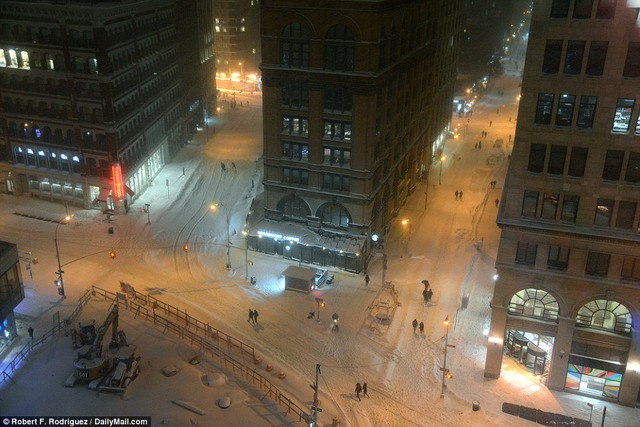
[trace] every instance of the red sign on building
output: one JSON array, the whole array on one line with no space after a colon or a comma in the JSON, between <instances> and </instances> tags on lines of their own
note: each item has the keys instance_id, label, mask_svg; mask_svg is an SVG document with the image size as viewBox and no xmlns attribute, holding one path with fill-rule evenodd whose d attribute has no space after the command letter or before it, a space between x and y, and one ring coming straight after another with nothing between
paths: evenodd
<instances>
[{"instance_id":1,"label":"red sign on building","mask_svg":"<svg viewBox=\"0 0 640 427\"><path fill-rule=\"evenodd\" d=\"M125 194L124 189L124 185L121 166L119 163L114 163L111 167L113 183L112 184L112 194L115 199L119 200L123 199Z\"/></svg>"}]
</instances>

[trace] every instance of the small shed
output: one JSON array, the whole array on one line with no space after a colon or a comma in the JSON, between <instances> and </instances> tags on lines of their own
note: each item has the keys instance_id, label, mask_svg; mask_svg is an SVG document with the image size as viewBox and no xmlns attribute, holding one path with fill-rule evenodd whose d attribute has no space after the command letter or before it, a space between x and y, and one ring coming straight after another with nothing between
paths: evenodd
<instances>
[{"instance_id":1,"label":"small shed","mask_svg":"<svg viewBox=\"0 0 640 427\"><path fill-rule=\"evenodd\" d=\"M280 274L284 277L286 291L287 290L293 290L308 293L315 288L315 277L317 272L315 269L311 269L294 266L290 266Z\"/></svg>"}]
</instances>

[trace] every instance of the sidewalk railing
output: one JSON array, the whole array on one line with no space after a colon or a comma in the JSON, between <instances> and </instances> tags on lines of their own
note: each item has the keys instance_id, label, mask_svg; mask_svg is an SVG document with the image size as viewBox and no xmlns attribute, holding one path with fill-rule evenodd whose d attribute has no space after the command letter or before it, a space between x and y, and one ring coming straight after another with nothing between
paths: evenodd
<instances>
[{"instance_id":1,"label":"sidewalk railing","mask_svg":"<svg viewBox=\"0 0 640 427\"><path fill-rule=\"evenodd\" d=\"M68 327L73 323L91 297L91 291L87 290L79 299L77 305L69 317L55 324L51 329L47 331L40 337L32 340L21 348L7 366L0 374L0 385L9 380L15 383L15 380L13 380L12 375L27 358L34 349L42 345L61 331L67 331Z\"/></svg>"},{"instance_id":2,"label":"sidewalk railing","mask_svg":"<svg viewBox=\"0 0 640 427\"><path fill-rule=\"evenodd\" d=\"M165 315L178 321L187 328L200 332L213 339L219 345L223 343L231 350L237 351L255 360L255 351L254 347L247 344L238 339L231 336L226 333L211 326L189 315L186 311L166 303L150 295L131 290L125 293L128 301L153 309L155 313L161 312ZM107 294L113 299L118 295L95 286L93 286L94 293Z\"/></svg>"},{"instance_id":3,"label":"sidewalk railing","mask_svg":"<svg viewBox=\"0 0 640 427\"><path fill-rule=\"evenodd\" d=\"M279 387L274 384L255 370L238 361L223 351L219 344L221 342L228 343L230 348L240 348L242 355L250 355L253 362L257 360L253 348L223 333L171 306L163 303L166 308L160 314L157 305L146 306L150 298L155 301L156 299L150 296L136 293L136 298L127 300L120 298L116 294L94 286L92 293L125 308L134 313L134 317L141 317L148 321L152 321L155 325L163 328L163 334L172 333L178 336L185 343L207 355L216 356L225 369L232 371L234 375L239 376L252 385L257 386L264 394L261 400L267 397L282 407L286 409L285 415L290 414L297 416L299 421L309 421L309 416L303 408L280 391ZM186 325L176 323L167 317L163 317L162 313L175 318ZM217 343L209 342L209 338L215 339ZM143 301L145 305L138 303Z\"/></svg>"}]
</instances>

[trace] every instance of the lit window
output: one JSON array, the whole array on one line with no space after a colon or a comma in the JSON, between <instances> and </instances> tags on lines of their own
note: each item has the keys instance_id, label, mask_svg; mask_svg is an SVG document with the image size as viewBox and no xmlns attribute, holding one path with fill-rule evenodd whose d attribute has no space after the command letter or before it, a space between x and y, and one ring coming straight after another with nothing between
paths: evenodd
<instances>
[{"instance_id":1,"label":"lit window","mask_svg":"<svg viewBox=\"0 0 640 427\"><path fill-rule=\"evenodd\" d=\"M42 156L46 155L45 154L43 150L39 150L41 151L38 151L38 155Z\"/></svg>"},{"instance_id":2,"label":"lit window","mask_svg":"<svg viewBox=\"0 0 640 427\"><path fill-rule=\"evenodd\" d=\"M27 150L27 154L33 154L33 150L29 148Z\"/></svg>"},{"instance_id":3,"label":"lit window","mask_svg":"<svg viewBox=\"0 0 640 427\"><path fill-rule=\"evenodd\" d=\"M244 26L241 27L241 32L245 32L246 31Z\"/></svg>"},{"instance_id":4,"label":"lit window","mask_svg":"<svg viewBox=\"0 0 640 427\"><path fill-rule=\"evenodd\" d=\"M6 60L5 53L4 49L0 49L0 67L6 67L7 65Z\"/></svg>"},{"instance_id":5,"label":"lit window","mask_svg":"<svg viewBox=\"0 0 640 427\"><path fill-rule=\"evenodd\" d=\"M218 32L220 32L220 28L217 24L215 27L215 31Z\"/></svg>"},{"instance_id":6,"label":"lit window","mask_svg":"<svg viewBox=\"0 0 640 427\"><path fill-rule=\"evenodd\" d=\"M74 162L79 162L79 157L77 156L73 156L72 159Z\"/></svg>"},{"instance_id":7,"label":"lit window","mask_svg":"<svg viewBox=\"0 0 640 427\"><path fill-rule=\"evenodd\" d=\"M68 158L65 154L61 154L60 156L62 160L67 160Z\"/></svg>"}]
</instances>

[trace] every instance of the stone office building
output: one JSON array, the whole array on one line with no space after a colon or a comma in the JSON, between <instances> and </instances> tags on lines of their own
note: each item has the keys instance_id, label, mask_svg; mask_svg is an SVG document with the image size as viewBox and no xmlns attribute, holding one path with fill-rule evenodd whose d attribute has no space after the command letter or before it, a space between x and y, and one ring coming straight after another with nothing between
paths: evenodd
<instances>
[{"instance_id":1,"label":"stone office building","mask_svg":"<svg viewBox=\"0 0 640 427\"><path fill-rule=\"evenodd\" d=\"M86 207L122 210L148 186L164 165L178 151L205 116L205 111L213 101L214 85L212 0L124 0L119 2L103 1L78 1L67 3L52 1L3 1L0 5L0 159L4 191L15 194L29 194L36 197Z\"/></svg>"},{"instance_id":2,"label":"stone office building","mask_svg":"<svg viewBox=\"0 0 640 427\"><path fill-rule=\"evenodd\" d=\"M492 301L492 313L485 372L486 377L497 378L500 374L504 351L513 354L535 373L541 374L548 387L617 401L630 407L637 404L640 386L640 149L636 144L640 139L640 31L638 20L640 2L623 0L535 0L534 5L513 151L497 220L501 233L496 265L498 276Z\"/></svg>"},{"instance_id":3,"label":"stone office building","mask_svg":"<svg viewBox=\"0 0 640 427\"><path fill-rule=\"evenodd\" d=\"M461 28L459 1L378 0L358 1L262 0L262 64L264 119L264 220L248 239L253 249L284 254L306 262L334 265L354 271L365 269L369 251L369 238L373 233L384 234L390 222L422 179L429 173L429 168L449 128ZM302 231L293 236L281 229L283 224L302 225Z\"/></svg>"}]
</instances>

